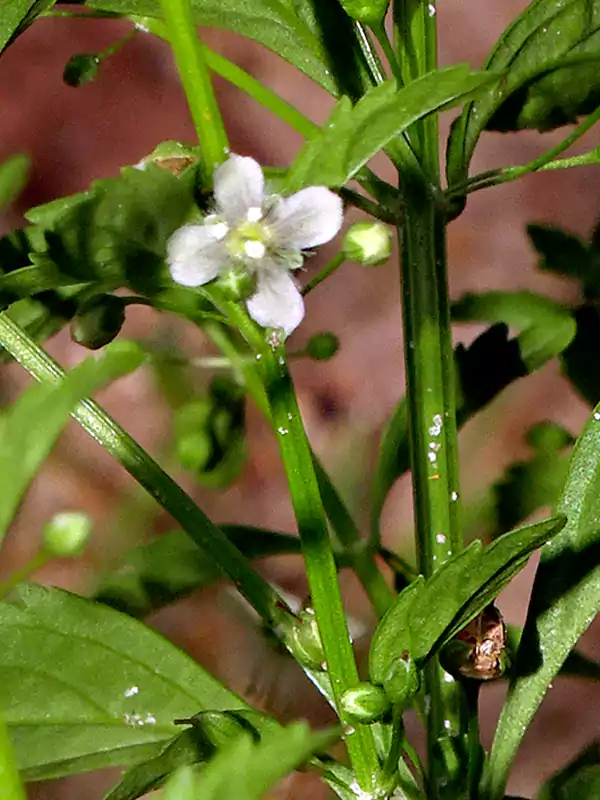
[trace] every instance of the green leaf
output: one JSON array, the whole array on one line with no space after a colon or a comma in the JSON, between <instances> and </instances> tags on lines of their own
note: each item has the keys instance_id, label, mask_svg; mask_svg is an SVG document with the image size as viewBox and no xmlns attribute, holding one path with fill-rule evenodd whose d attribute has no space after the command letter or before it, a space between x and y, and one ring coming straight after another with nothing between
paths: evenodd
<instances>
[{"instance_id":1,"label":"green leaf","mask_svg":"<svg viewBox=\"0 0 600 800\"><path fill-rule=\"evenodd\" d=\"M166 243L174 230L184 223L193 206L194 169L188 170L179 178L167 171L150 165L144 171L126 167L120 177L94 182L89 191L32 209L26 215L29 221L43 228L45 247L37 247L30 257L32 262L43 273L55 267L59 274L68 278L72 284L89 281L102 282L103 291L125 285L143 293L155 293L159 288L172 284L164 266ZM6 277L13 281L22 275L25 281L28 275L23 269ZM56 279L50 271L50 287Z\"/></svg>"},{"instance_id":2,"label":"green leaf","mask_svg":"<svg viewBox=\"0 0 600 800\"><path fill-rule=\"evenodd\" d=\"M174 720L188 717L202 709L244 709L245 705L238 697L224 688L202 668L158 634L131 618L102 605L57 589L32 585L21 585L13 602L0 602L0 637L4 643L0 651L0 704L4 709L22 773L26 780L37 780L111 766L135 763L156 752L156 744L179 733Z\"/></svg>"},{"instance_id":3,"label":"green leaf","mask_svg":"<svg viewBox=\"0 0 600 800\"><path fill-rule=\"evenodd\" d=\"M575 446L566 484L556 510L569 518L566 527L543 551L535 580L525 628L518 651L508 696L500 718L485 778L491 798L501 797L509 768L521 740L547 689L578 640L600 608L600 570L598 566L600 546L600 410L597 406Z\"/></svg>"},{"instance_id":4,"label":"green leaf","mask_svg":"<svg viewBox=\"0 0 600 800\"><path fill-rule=\"evenodd\" d=\"M558 675L566 677L572 677L590 680L600 682L600 663L590 658L578 650L573 650L564 662ZM507 625L506 628L508 648L511 653L516 653L522 634L522 629L516 626Z\"/></svg>"},{"instance_id":5,"label":"green leaf","mask_svg":"<svg viewBox=\"0 0 600 800\"><path fill-rule=\"evenodd\" d=\"M533 455L527 460L512 464L493 488L495 512L495 527L493 536L512 528L541 508L554 506L566 479L570 455L564 450L572 445L574 440L568 432L554 423L547 421L536 424L527 432L526 441L533 449Z\"/></svg>"},{"instance_id":6,"label":"green leaf","mask_svg":"<svg viewBox=\"0 0 600 800\"><path fill-rule=\"evenodd\" d=\"M594 742L566 767L560 770L544 784L538 796L538 800L595 800L600 794L600 743Z\"/></svg>"},{"instance_id":7,"label":"green leaf","mask_svg":"<svg viewBox=\"0 0 600 800\"><path fill-rule=\"evenodd\" d=\"M448 185L462 184L467 176L469 163L479 137L484 129L511 130L526 128L546 130L575 121L578 116L589 113L600 103L600 87L598 65L598 45L600 41L600 2L596 0L534 0L520 16L516 18L499 39L486 62L487 69L506 73L503 81L490 87L467 106L452 129L448 150Z\"/></svg>"},{"instance_id":8,"label":"green leaf","mask_svg":"<svg viewBox=\"0 0 600 800\"><path fill-rule=\"evenodd\" d=\"M532 371L539 368L551 358L561 353L571 343L576 331L576 324L569 310L562 305L545 297L529 292L491 292L479 294L468 294L452 306L452 318L457 321L502 322L521 331L517 338L520 348L522 359L528 370Z\"/></svg>"},{"instance_id":9,"label":"green leaf","mask_svg":"<svg viewBox=\"0 0 600 800\"><path fill-rule=\"evenodd\" d=\"M28 178L30 163L29 158L25 155L20 154L12 157L5 161L0 167L0 211L8 206L19 194L26 184Z\"/></svg>"},{"instance_id":10,"label":"green leaf","mask_svg":"<svg viewBox=\"0 0 600 800\"><path fill-rule=\"evenodd\" d=\"M10 44L14 37L31 22L36 15L50 8L54 5L55 0L6 0L2 5L0 9L0 53Z\"/></svg>"},{"instance_id":11,"label":"green leaf","mask_svg":"<svg viewBox=\"0 0 600 800\"><path fill-rule=\"evenodd\" d=\"M142 362L144 356L140 348L132 343L123 342L108 348L99 359L87 360L69 372L63 381L57 384L34 385L0 418L0 473L3 477L2 492L0 496L0 541L3 539L26 490L49 454L75 406L81 400L102 386L136 369Z\"/></svg>"},{"instance_id":12,"label":"green leaf","mask_svg":"<svg viewBox=\"0 0 600 800\"><path fill-rule=\"evenodd\" d=\"M15 758L13 748L4 719L3 715L0 711L0 787L3 800L26 800L26 794L15 762Z\"/></svg>"},{"instance_id":13,"label":"green leaf","mask_svg":"<svg viewBox=\"0 0 600 800\"><path fill-rule=\"evenodd\" d=\"M484 609L525 565L532 552L546 542L564 526L566 521L562 515L532 525L524 526L502 536L484 550L479 539L449 560L425 582L415 581L400 594L396 602L383 618L374 635L370 652L371 680L384 686L393 674L395 664L404 652L421 666Z\"/></svg>"},{"instance_id":14,"label":"green leaf","mask_svg":"<svg viewBox=\"0 0 600 800\"><path fill-rule=\"evenodd\" d=\"M456 106L497 78L489 73L471 73L465 64L432 72L398 90L394 80L389 80L370 90L353 107L348 97L342 97L336 105L328 120L315 136L306 142L291 168L288 178L288 189L293 190L313 184L341 187L373 156L388 144L396 136L416 121L436 112Z\"/></svg>"},{"instance_id":15,"label":"green leaf","mask_svg":"<svg viewBox=\"0 0 600 800\"><path fill-rule=\"evenodd\" d=\"M563 371L579 394L592 406L600 401L600 376L598 372L598 355L600 344L600 316L596 306L586 304L576 309L574 313L577 328L575 337L561 355L561 365Z\"/></svg>"},{"instance_id":16,"label":"green leaf","mask_svg":"<svg viewBox=\"0 0 600 800\"><path fill-rule=\"evenodd\" d=\"M553 272L565 276L584 280L592 264L592 259L589 246L577 236L555 226L536 224L528 224L527 233L535 249L541 257L538 265L540 269Z\"/></svg>"},{"instance_id":17,"label":"green leaf","mask_svg":"<svg viewBox=\"0 0 600 800\"><path fill-rule=\"evenodd\" d=\"M95 594L95 599L136 617L142 617L163 606L198 589L203 588L223 578L223 574L214 563L207 561L198 546L183 531L173 531L162 535L148 544L135 548L126 554L120 567L114 572L103 577ZM274 555L300 552L300 543L297 537L248 526L219 526L234 545L249 559L262 558Z\"/></svg>"},{"instance_id":18,"label":"green leaf","mask_svg":"<svg viewBox=\"0 0 600 800\"><path fill-rule=\"evenodd\" d=\"M193 772L184 772L185 780L179 772L166 784L164 796L176 800L196 800L201 797L205 800L258 800L279 780L305 762L314 751L322 749L335 741L338 735L336 730L313 733L305 722L299 722L272 733L265 733L259 742L254 741L250 735L242 734L233 742L224 748L192 779Z\"/></svg>"},{"instance_id":19,"label":"green leaf","mask_svg":"<svg viewBox=\"0 0 600 800\"><path fill-rule=\"evenodd\" d=\"M171 741L154 757L129 769L115 787L106 796L105 800L133 800L162 786L169 775L181 767L205 762L220 749L244 732L249 732L258 737L260 731L278 729L278 724L258 712L248 711L234 711L220 712L206 711L195 715L192 721L193 725Z\"/></svg>"},{"instance_id":20,"label":"green leaf","mask_svg":"<svg viewBox=\"0 0 600 800\"><path fill-rule=\"evenodd\" d=\"M351 21L335 0L308 0L300 4L291 0L191 0L194 19L198 25L229 30L255 40L288 61L333 94L346 92L351 88L342 72L347 72L355 86L349 91L352 96L358 96L359 92L354 77L360 69L364 89L366 87L364 67L351 25ZM158 18L162 18L159 0L87 0L86 6L99 10Z\"/></svg>"}]
</instances>

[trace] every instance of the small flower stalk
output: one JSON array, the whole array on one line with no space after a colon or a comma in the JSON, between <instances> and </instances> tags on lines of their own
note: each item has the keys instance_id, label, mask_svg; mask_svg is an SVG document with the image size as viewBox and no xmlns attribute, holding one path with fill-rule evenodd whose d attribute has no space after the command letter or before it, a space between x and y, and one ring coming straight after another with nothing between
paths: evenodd
<instances>
[{"instance_id":1,"label":"small flower stalk","mask_svg":"<svg viewBox=\"0 0 600 800\"><path fill-rule=\"evenodd\" d=\"M168 242L167 259L172 278L179 284L192 287L200 286L218 278L229 284L233 275L238 282L240 274L247 276L246 289L240 299L245 299L249 314L261 327L282 329L287 337L304 318L304 302L292 274L303 265L305 251L330 241L340 230L343 219L343 206L339 197L324 186L308 187L288 197L282 197L267 193L261 166L251 158L233 155L215 171L214 180L215 209L199 224L189 224L176 231Z\"/></svg>"}]
</instances>

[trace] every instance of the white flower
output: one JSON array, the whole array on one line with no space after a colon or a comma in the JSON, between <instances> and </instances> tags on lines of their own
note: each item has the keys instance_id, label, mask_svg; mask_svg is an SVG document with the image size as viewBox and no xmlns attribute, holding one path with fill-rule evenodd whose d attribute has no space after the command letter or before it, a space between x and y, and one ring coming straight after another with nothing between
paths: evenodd
<instances>
[{"instance_id":1,"label":"white flower","mask_svg":"<svg viewBox=\"0 0 600 800\"><path fill-rule=\"evenodd\" d=\"M258 163L251 158L233 155L214 172L215 211L198 224L187 225L177 230L167 244L167 259L172 277L177 283L193 287L205 284L233 268L246 270L256 281L256 289L246 302L250 316L263 327L281 328L287 336L298 326L304 315L304 303L291 272L303 265L303 250L326 243L336 235L342 225L343 209L340 198L325 187L317 186L306 188L286 198L265 194L262 170Z\"/></svg>"}]
</instances>

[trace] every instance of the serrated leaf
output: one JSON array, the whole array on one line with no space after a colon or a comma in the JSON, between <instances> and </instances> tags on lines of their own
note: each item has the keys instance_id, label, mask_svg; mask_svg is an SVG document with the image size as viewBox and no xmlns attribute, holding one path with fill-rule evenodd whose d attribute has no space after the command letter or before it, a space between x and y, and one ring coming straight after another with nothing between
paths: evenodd
<instances>
[{"instance_id":1,"label":"serrated leaf","mask_svg":"<svg viewBox=\"0 0 600 800\"><path fill-rule=\"evenodd\" d=\"M173 720L189 717L202 709L224 710L247 707L238 697L224 688L201 667L158 634L130 617L62 590L30 584L19 587L14 601L0 603L0 635L4 644L0 651L0 699L14 744L22 774L28 781L61 776L109 766L133 764L156 752L157 743L170 739L179 732Z\"/></svg>"},{"instance_id":2,"label":"serrated leaf","mask_svg":"<svg viewBox=\"0 0 600 800\"><path fill-rule=\"evenodd\" d=\"M452 128L448 150L448 185L460 184L466 179L470 160L479 137L484 129L513 130L529 127L544 131L573 121L578 117L593 110L600 103L600 87L597 56L600 39L600 2L596 0L535 0L516 18L499 39L486 62L487 69L505 73L504 81L490 87L466 107L462 115Z\"/></svg>"},{"instance_id":3,"label":"serrated leaf","mask_svg":"<svg viewBox=\"0 0 600 800\"><path fill-rule=\"evenodd\" d=\"M452 318L457 321L502 322L521 331L517 338L520 348L522 360L529 371L533 371L564 350L575 336L576 326L570 310L561 304L531 292L491 292L479 294L468 294L452 306Z\"/></svg>"},{"instance_id":4,"label":"serrated leaf","mask_svg":"<svg viewBox=\"0 0 600 800\"><path fill-rule=\"evenodd\" d=\"M248 734L243 734L231 744L225 747L196 775L187 771L182 775L194 777L182 780L181 773L176 773L166 786L164 796L178 800L196 800L201 797L205 800L258 800L279 780L306 761L313 752L329 745L337 738L337 731L312 732L306 723L299 722L272 733L265 733L258 743Z\"/></svg>"},{"instance_id":5,"label":"serrated leaf","mask_svg":"<svg viewBox=\"0 0 600 800\"><path fill-rule=\"evenodd\" d=\"M27 489L54 445L76 404L102 386L136 369L141 363L144 356L140 348L134 344L120 343L105 350L101 358L87 360L69 372L59 384L40 384L32 386L9 409L0 419L0 473L2 477L2 491L0 495L0 542L3 538Z\"/></svg>"},{"instance_id":6,"label":"serrated leaf","mask_svg":"<svg viewBox=\"0 0 600 800\"><path fill-rule=\"evenodd\" d=\"M258 738L259 732L279 728L276 723L258 712L250 711L239 711L217 712L208 711L195 715L192 727L188 728L166 745L155 757L133 767L127 771L117 785L106 795L105 800L133 800L162 786L169 775L181 767L205 762L220 749L244 732L250 732Z\"/></svg>"},{"instance_id":7,"label":"serrated leaf","mask_svg":"<svg viewBox=\"0 0 600 800\"><path fill-rule=\"evenodd\" d=\"M120 567L102 578L94 599L136 617L142 617L163 606L193 591L207 586L224 577L214 563L207 562L198 546L183 531L173 531L162 535L148 544L136 548L126 554ZM249 559L262 558L278 554L300 553L300 541L297 537L248 526L220 526L235 546Z\"/></svg>"},{"instance_id":8,"label":"serrated leaf","mask_svg":"<svg viewBox=\"0 0 600 800\"><path fill-rule=\"evenodd\" d=\"M600 410L597 406L574 449L565 486L556 510L569 518L566 527L543 551L535 580L525 628L517 656L508 696L501 714L485 778L490 797L501 797L509 768L520 742L548 687L580 637L600 608L600 570L598 566L600 545Z\"/></svg>"},{"instance_id":9,"label":"serrated leaf","mask_svg":"<svg viewBox=\"0 0 600 800\"><path fill-rule=\"evenodd\" d=\"M421 666L486 607L525 565L531 553L545 543L565 525L566 519L561 516L519 528L502 536L485 549L478 539L447 562L425 582L413 582L401 594L379 624L372 641L369 660L372 681L385 685L395 663L404 652Z\"/></svg>"},{"instance_id":10,"label":"serrated leaf","mask_svg":"<svg viewBox=\"0 0 600 800\"><path fill-rule=\"evenodd\" d=\"M360 83L364 89L367 85L363 62L349 19L336 0L310 0L301 4L291 0L192 0L192 12L198 25L228 30L245 36L258 42L288 61L333 94L348 93L352 96L358 96ZM159 0L86 0L86 7L128 15L132 14L162 19Z\"/></svg>"},{"instance_id":11,"label":"serrated leaf","mask_svg":"<svg viewBox=\"0 0 600 800\"><path fill-rule=\"evenodd\" d=\"M169 283L164 266L166 242L175 229L184 222L193 205L193 173L179 178L157 167L149 166L146 170L124 169L120 177L94 182L90 190L31 210L26 215L29 221L42 227L46 247L36 247L30 258L43 274L54 266L60 273L72 282L101 281L104 291L125 285L144 293L152 293ZM20 270L11 276L12 282L24 273Z\"/></svg>"},{"instance_id":12,"label":"serrated leaf","mask_svg":"<svg viewBox=\"0 0 600 800\"><path fill-rule=\"evenodd\" d=\"M550 778L543 786L538 796L538 800L595 800L600 794L600 742L595 742L588 747L573 761Z\"/></svg>"},{"instance_id":13,"label":"serrated leaf","mask_svg":"<svg viewBox=\"0 0 600 800\"><path fill-rule=\"evenodd\" d=\"M0 165L0 210L2 210L12 202L19 194L24 187L28 179L30 163L29 158L25 155L19 154L8 159Z\"/></svg>"},{"instance_id":14,"label":"serrated leaf","mask_svg":"<svg viewBox=\"0 0 600 800\"><path fill-rule=\"evenodd\" d=\"M292 166L288 178L288 190L294 191L304 186L318 184L336 188L344 185L373 156L383 148L396 136L416 121L436 112L456 106L496 78L492 74L470 72L465 64L432 72L398 90L394 80L389 80L370 90L353 107L346 96L340 99L326 123L313 138L307 141Z\"/></svg>"}]
</instances>

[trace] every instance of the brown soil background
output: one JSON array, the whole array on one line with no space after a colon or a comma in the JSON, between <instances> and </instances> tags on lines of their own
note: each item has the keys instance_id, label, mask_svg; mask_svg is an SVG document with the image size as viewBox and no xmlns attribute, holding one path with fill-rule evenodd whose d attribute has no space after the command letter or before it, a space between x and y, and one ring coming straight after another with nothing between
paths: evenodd
<instances>
[{"instance_id":1,"label":"brown soil background","mask_svg":"<svg viewBox=\"0 0 600 800\"><path fill-rule=\"evenodd\" d=\"M116 174L120 166L137 162L163 139L195 140L169 51L152 37L140 35L102 66L98 80L76 91L61 84L61 72L70 54L102 50L128 28L115 21L45 20L37 22L0 60L0 160L19 151L32 155L32 177L18 204L2 220L3 231L19 225L25 208L86 188L91 180ZM380 431L404 388L397 267L393 261L373 272L348 264L310 298L306 322L294 336L291 345L300 347L313 331L335 330L343 347L331 364L300 363L293 370L310 439L363 524L367 518L369 484ZM574 286L535 270L535 257L523 232L527 221L555 222L586 236L599 215L598 168L536 176L473 196L465 213L449 228L450 291L454 299L467 290L534 289L563 300L576 298ZM42 581L89 593L99 571L132 543L135 534L123 526L119 511L134 492L133 481L72 423L30 492L4 549L0 573L7 574L34 552L40 525L59 509L86 508L98 522L95 543L81 563L57 562L39 574ZM249 629L222 588L215 588L159 613L151 622L233 686L287 718L303 716L318 724L328 719L326 710L293 666L272 654L256 633ZM527 453L522 433L535 421L553 418L577 434L588 412L553 365L509 389L461 433L462 497L466 505L511 462ZM522 745L509 791L532 797L539 783L598 734L599 687L585 682L558 680ZM218 493L196 487L184 476L178 475L202 507L216 522L247 522L294 532L294 521L276 448L264 424L250 411L250 457L242 477L227 491ZM441 63L466 61L477 68L502 29L527 4L522 0L482 3L471 0L444 0L439 8ZM300 146L300 138L233 88L216 81L234 151L273 165L287 165ZM325 118L332 99L274 55L238 37L207 30L205 40L287 98L317 122ZM149 373L139 372L105 392L101 398L110 412L153 454L160 452L169 434L169 413ZM527 161L565 135L562 130L552 134L486 135L477 150L473 171ZM139 339L175 335L190 355L210 353L207 343L187 327L141 309L131 309L124 333ZM410 552L411 498L407 479L394 488L383 516L386 545ZM98 798L115 777L115 772L32 787L31 798ZM301 595L306 587L299 563L291 558L273 560L262 568L270 579ZM509 622L523 622L533 565L507 591L500 606ZM281 785L280 798L324 798L324 791L311 777L294 776ZM484 690L484 736L489 743L504 690L499 684ZM62 332L47 347L66 366L74 364L86 354ZM30 380L13 365L0 371L2 402L14 397ZM373 622L354 580L342 577L349 609L368 628ZM168 529L170 521L151 509L144 529L145 536ZM599 627L594 625L581 644L586 653L600 655ZM455 340L469 342L479 331L458 326ZM324 251L307 266L311 276L328 256Z\"/></svg>"}]
</instances>

